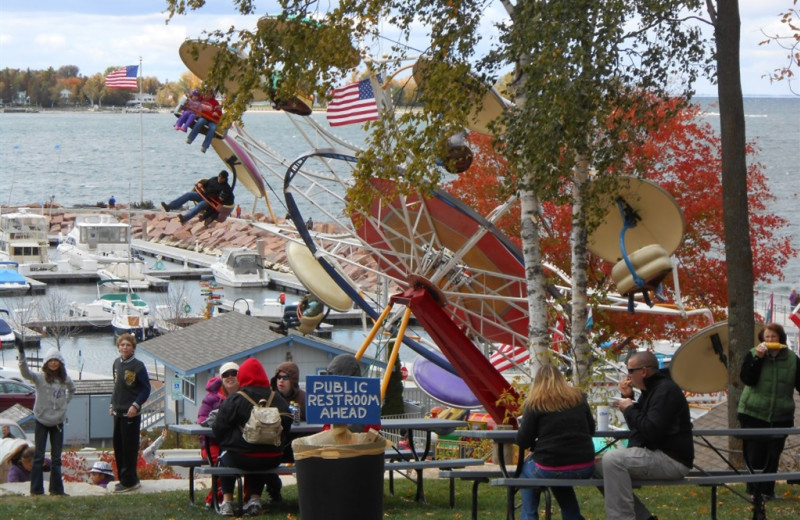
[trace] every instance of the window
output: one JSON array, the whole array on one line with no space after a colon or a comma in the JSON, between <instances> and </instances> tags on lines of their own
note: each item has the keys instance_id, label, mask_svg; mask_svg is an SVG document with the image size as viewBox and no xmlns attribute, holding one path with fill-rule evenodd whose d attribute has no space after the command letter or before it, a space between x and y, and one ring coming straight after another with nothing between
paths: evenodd
<instances>
[{"instance_id":1,"label":"window","mask_svg":"<svg viewBox=\"0 0 800 520\"><path fill-rule=\"evenodd\" d=\"M182 378L182 391L184 398L185 398L195 403L196 397L196 376L192 376L187 378Z\"/></svg>"}]
</instances>

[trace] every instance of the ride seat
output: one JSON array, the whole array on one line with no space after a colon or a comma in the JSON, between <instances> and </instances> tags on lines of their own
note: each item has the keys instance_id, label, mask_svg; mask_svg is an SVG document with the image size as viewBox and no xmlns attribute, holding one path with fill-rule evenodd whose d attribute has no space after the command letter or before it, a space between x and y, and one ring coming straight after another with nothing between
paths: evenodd
<instances>
[{"instance_id":1,"label":"ride seat","mask_svg":"<svg viewBox=\"0 0 800 520\"><path fill-rule=\"evenodd\" d=\"M657 289L662 279L672 270L672 266L669 255L663 247L657 244L653 244L642 248L630 254L629 259L636 273L644 282L644 287L637 287L634 277L624 259L617 262L612 270L611 276L620 295L627 296L635 292L646 289L653 290Z\"/></svg>"}]
</instances>

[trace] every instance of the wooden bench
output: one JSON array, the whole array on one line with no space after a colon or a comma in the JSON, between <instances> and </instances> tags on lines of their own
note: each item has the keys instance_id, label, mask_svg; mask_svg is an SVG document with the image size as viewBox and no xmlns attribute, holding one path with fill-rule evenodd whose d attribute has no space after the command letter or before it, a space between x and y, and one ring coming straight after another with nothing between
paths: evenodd
<instances>
[{"instance_id":1,"label":"wooden bench","mask_svg":"<svg viewBox=\"0 0 800 520\"><path fill-rule=\"evenodd\" d=\"M711 501L710 514L712 520L716 520L717 510L717 487L726 487L749 502L749 498L742 495L729 487L730 484L762 482L782 480L792 480L800 478L800 472L766 473L746 473L731 471L718 471L712 472L692 471L688 476L677 480L632 480L633 487L658 486L689 486L693 485L711 487ZM513 520L515 511L514 494L519 489L542 487L545 494L545 520L550 520L552 516L552 502L548 487L570 486L575 487L603 487L603 479L598 478L582 479L502 478L490 480L492 486L503 486L508 488L507 511L507 520ZM753 502L754 518L766 518L763 499L758 492Z\"/></svg>"},{"instance_id":2,"label":"wooden bench","mask_svg":"<svg viewBox=\"0 0 800 520\"><path fill-rule=\"evenodd\" d=\"M471 500L472 520L477 520L478 500L478 488L481 483L487 483L494 479L503 478L503 473L499 469L495 470L452 470L440 471L439 478L448 478L450 481L450 489L449 504L451 508L455 508L455 498L454 481L457 479L461 480L472 481L472 493Z\"/></svg>"},{"instance_id":3,"label":"wooden bench","mask_svg":"<svg viewBox=\"0 0 800 520\"><path fill-rule=\"evenodd\" d=\"M485 464L483 459L473 459L453 459L431 460L407 460L385 463L385 470L389 472L389 485L390 493L394 496L394 482L393 475L395 471L415 471L416 475L414 479L403 473L401 473L404 477L415 482L416 486L415 500L419 502L425 502L423 473L425 469L438 469L442 470L459 468L463 468L469 466L476 466ZM451 492L454 484L451 479Z\"/></svg>"},{"instance_id":4,"label":"wooden bench","mask_svg":"<svg viewBox=\"0 0 800 520\"><path fill-rule=\"evenodd\" d=\"M208 464L207 460L201 457L177 457L173 458L163 459L163 463L168 466L186 467L189 468L189 484L190 504L194 506L194 481L195 469L201 466Z\"/></svg>"},{"instance_id":5,"label":"wooden bench","mask_svg":"<svg viewBox=\"0 0 800 520\"><path fill-rule=\"evenodd\" d=\"M211 490L217 489L219 477L236 477L236 502L234 506L235 513L238 517L242 515L244 502L243 478L249 475L291 475L295 473L296 467L293 465L281 465L277 467L263 470L254 471L250 471L232 467L218 466L202 466L196 468L196 473L211 476ZM220 511L216 493L212 493L212 506L216 512Z\"/></svg>"}]
</instances>

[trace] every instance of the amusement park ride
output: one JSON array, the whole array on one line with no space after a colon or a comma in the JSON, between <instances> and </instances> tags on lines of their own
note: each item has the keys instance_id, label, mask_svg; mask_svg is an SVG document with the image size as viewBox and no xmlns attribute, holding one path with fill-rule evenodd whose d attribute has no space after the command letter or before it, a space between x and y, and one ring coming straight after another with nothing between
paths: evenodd
<instances>
[{"instance_id":1,"label":"amusement park ride","mask_svg":"<svg viewBox=\"0 0 800 520\"><path fill-rule=\"evenodd\" d=\"M312 114L310 103L300 96L279 105L309 147L308 152L291 161L236 123L212 141L213 148L241 185L266 204L273 223L277 221L267 192L283 186L283 203L293 226L280 226L258 222L250 223L287 239L287 255L296 276L316 298L334 310L361 309L375 324L356 356L360 357L383 330L395 338L387 366L393 367L402 342L421 356L413 367L417 385L440 401L459 407L483 406L498 424L518 415L514 406L497 401L502 394L516 394L510 382L495 368L500 357L510 366L524 368L528 350L528 315L524 261L520 250L494 224L514 204L511 199L485 217L444 191L398 195L392 182L374 179L371 188L376 196L367 211L347 210L346 190L350 184L359 148L336 136ZM598 308L635 312L652 312L680 317L711 314L707 309L693 310L682 308L676 280L677 307L650 306L649 295L674 268L670 259L683 238L684 224L681 210L667 192L646 180L626 178L609 202L606 217L589 239L590 251L615 265L612 274L618 292L599 304ZM205 81L218 53L234 53L228 47L197 41L185 41L179 54L190 71ZM468 131L492 134L491 122L502 114L508 104L492 87L481 86L483 102L469 116ZM692 362L693 353L728 347L719 327L705 340L696 337L675 360ZM405 333L412 314L436 345L435 349ZM562 293L570 287L569 277L552 268L555 289ZM380 106L390 109L391 103L379 88L374 90ZM225 86L226 92L237 92L236 80L228 79ZM716 355L713 362L725 367L721 355ZM386 371L382 388L385 393L390 370ZM717 384L703 391L721 390ZM266 99L264 91L255 100ZM311 220L326 225L310 225Z\"/></svg>"}]
</instances>

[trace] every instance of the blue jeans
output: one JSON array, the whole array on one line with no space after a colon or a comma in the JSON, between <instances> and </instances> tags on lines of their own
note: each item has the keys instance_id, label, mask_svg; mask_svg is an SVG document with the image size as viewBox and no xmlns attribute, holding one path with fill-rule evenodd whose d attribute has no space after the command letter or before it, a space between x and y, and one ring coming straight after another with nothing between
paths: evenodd
<instances>
[{"instance_id":1,"label":"blue jeans","mask_svg":"<svg viewBox=\"0 0 800 520\"><path fill-rule=\"evenodd\" d=\"M210 146L214 136L215 131L218 124L200 116L195 122L194 126L188 137L190 143L194 141L201 129L205 126L208 128L202 147L206 149Z\"/></svg>"},{"instance_id":2,"label":"blue jeans","mask_svg":"<svg viewBox=\"0 0 800 520\"><path fill-rule=\"evenodd\" d=\"M589 478L594 474L594 466L581 469L561 471L557 470L547 470L537 467L530 455L525 462L520 477L525 478L562 478L566 479ZM556 499L560 507L563 520L586 520L580 513L580 508L573 487L550 487L552 494ZM522 503L521 520L538 520L538 509L542 488L520 489Z\"/></svg>"},{"instance_id":3,"label":"blue jeans","mask_svg":"<svg viewBox=\"0 0 800 520\"><path fill-rule=\"evenodd\" d=\"M196 216L200 212L210 207L209 204L195 191L191 191L186 193L185 193L176 199L167 204L167 208L171 210L177 209L181 207L186 203L190 201L198 203L184 215L186 220L190 220Z\"/></svg>"},{"instance_id":4,"label":"blue jeans","mask_svg":"<svg viewBox=\"0 0 800 520\"><path fill-rule=\"evenodd\" d=\"M31 475L30 494L44 494L43 477L45 454L48 436L50 440L51 466L49 484L49 494L64 494L62 475L63 426L63 424L47 426L35 421L35 449Z\"/></svg>"}]
</instances>

